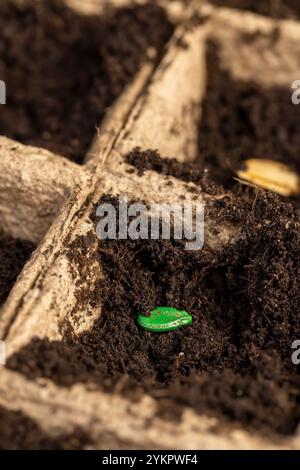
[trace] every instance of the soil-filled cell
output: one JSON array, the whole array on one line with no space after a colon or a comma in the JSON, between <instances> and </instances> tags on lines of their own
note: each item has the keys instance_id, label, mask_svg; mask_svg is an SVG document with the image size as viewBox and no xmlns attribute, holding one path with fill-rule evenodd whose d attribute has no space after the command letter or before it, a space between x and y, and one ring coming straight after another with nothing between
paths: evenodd
<instances>
[{"instance_id":1,"label":"soil-filled cell","mask_svg":"<svg viewBox=\"0 0 300 470\"><path fill-rule=\"evenodd\" d=\"M85 269L85 282L76 281L76 304L69 318L61 325L65 341L57 342L35 339L8 360L8 366L23 373L29 378L46 377L66 387L79 382L93 382L110 393L116 389L133 400L146 391L158 400L161 416L177 420L185 404L199 412L219 417L222 423L238 423L246 428L268 433L293 434L300 419L299 396L299 370L291 361L293 341L300 337L299 257L300 247L298 209L281 202L273 194L260 194L254 204L230 194L207 208L208 216L218 217L224 222L234 222L243 226L243 236L238 243L229 245L221 252L214 253L210 250L187 251L182 243L175 240L123 240L97 241L94 230L70 243L68 256L71 263L79 272ZM193 316L193 322L189 325L167 333L150 333L139 327L136 320L138 313L147 314L157 306L170 306L187 311ZM88 305L95 309L101 309L101 316L85 333L77 334L74 324L80 328ZM104 278L95 275L95 259L104 274ZM104 201L119 204L116 198L106 197Z\"/></svg>"},{"instance_id":2,"label":"soil-filled cell","mask_svg":"<svg viewBox=\"0 0 300 470\"><path fill-rule=\"evenodd\" d=\"M6 83L6 106L1 106L0 119L0 134L28 144L43 147L72 159L78 162L82 161L106 112L133 79L143 63L155 55L154 50L160 55L165 44L172 32L172 27L163 9L152 4L110 11L103 15L84 16L67 7L62 0L31 0L20 2L13 0L6 0L0 3L0 79Z\"/></svg>"},{"instance_id":3,"label":"soil-filled cell","mask_svg":"<svg viewBox=\"0 0 300 470\"><path fill-rule=\"evenodd\" d=\"M8 295L24 265L30 256L35 247L32 242L16 239L6 234L0 230L0 307L4 302Z\"/></svg>"},{"instance_id":4,"label":"soil-filled cell","mask_svg":"<svg viewBox=\"0 0 300 470\"><path fill-rule=\"evenodd\" d=\"M35 422L24 415L19 411L8 410L0 406L1 429L0 432L0 450L77 450L82 448L90 442L88 438L82 431L77 430L71 434L54 439L47 436L44 432Z\"/></svg>"}]
</instances>

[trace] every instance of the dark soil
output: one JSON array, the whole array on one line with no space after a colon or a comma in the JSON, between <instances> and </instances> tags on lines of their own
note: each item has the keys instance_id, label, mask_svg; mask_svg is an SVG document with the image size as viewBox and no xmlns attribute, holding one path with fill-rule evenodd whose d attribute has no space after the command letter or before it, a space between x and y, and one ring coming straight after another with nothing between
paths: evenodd
<instances>
[{"instance_id":1,"label":"dark soil","mask_svg":"<svg viewBox=\"0 0 300 470\"><path fill-rule=\"evenodd\" d=\"M148 170L156 171L161 174L173 176L185 181L197 183L201 183L203 176L203 171L198 163L181 163L174 158L161 158L158 151L149 149L150 150L144 151L140 148L136 148L125 157L125 161L129 164L135 167L138 171L138 175L141 176Z\"/></svg>"},{"instance_id":2,"label":"dark soil","mask_svg":"<svg viewBox=\"0 0 300 470\"><path fill-rule=\"evenodd\" d=\"M260 193L254 204L230 194L207 208L207 215L242 224L245 237L233 246L229 246L221 253L214 253L206 248L199 251L186 251L181 243L173 240L147 241L122 240L98 242L93 231L71 243L68 255L73 265L90 283L88 288L77 282L77 306L72 313L73 321L82 322L77 313L89 305L102 308L102 315L89 332L76 337L69 323L62 325L65 337L64 343L44 341L37 339L9 360L8 367L21 371L29 378L47 377L64 386L79 382L92 382L110 392L115 390L136 399L142 389L158 399L160 414L174 420L179 417L183 405L190 405L197 411L218 416L225 423L238 422L247 427L266 433L292 434L300 419L299 368L291 363L292 342L300 337L300 291L299 287L300 257L299 211L291 205L280 201L272 194ZM140 311L146 313L158 305L169 305L187 310L194 318L190 326L164 334L147 333L138 327L135 318ZM105 280L101 280L95 274L94 259L104 267Z\"/></svg>"},{"instance_id":3,"label":"dark soil","mask_svg":"<svg viewBox=\"0 0 300 470\"><path fill-rule=\"evenodd\" d=\"M269 16L274 18L291 19L299 19L300 15L300 6L298 0L208 0L213 4L219 6L239 9L242 10L248 10L262 15Z\"/></svg>"},{"instance_id":4,"label":"dark soil","mask_svg":"<svg viewBox=\"0 0 300 470\"><path fill-rule=\"evenodd\" d=\"M59 440L55 440L48 437L40 427L33 421L18 411L10 411L0 406L0 450L69 450L83 449L81 448L91 442L84 433L78 429L73 434L66 436L62 436Z\"/></svg>"},{"instance_id":5,"label":"dark soil","mask_svg":"<svg viewBox=\"0 0 300 470\"><path fill-rule=\"evenodd\" d=\"M249 158L268 158L286 163L299 172L300 168L299 150L300 146L300 133L298 128L299 116L299 106L295 106L291 100L291 91L285 88L271 88L267 90L257 84L235 80L228 69L222 69L217 44L210 43L207 51L208 83L203 105L203 114L199 129L199 157L193 163L180 163L174 158L167 158L161 159L157 152L153 150L143 151L135 149L125 157L126 162L135 167L141 176L146 170L153 170L166 175L171 175L183 180L201 184L205 192L217 191L214 182L231 190L235 189L236 182L233 178L235 171L241 167L243 161ZM299 204L295 199L293 202Z\"/></svg>"},{"instance_id":6,"label":"dark soil","mask_svg":"<svg viewBox=\"0 0 300 470\"><path fill-rule=\"evenodd\" d=\"M0 229L0 305L4 303L8 295L24 265L30 256L35 247L31 242L16 239L4 233Z\"/></svg>"},{"instance_id":7,"label":"dark soil","mask_svg":"<svg viewBox=\"0 0 300 470\"><path fill-rule=\"evenodd\" d=\"M182 243L174 240L144 241L119 240L98 242L94 231L71 242L67 253L72 265L88 282L88 288L78 279L76 292L77 304L69 321L61 325L65 342L53 342L37 339L9 359L8 367L20 371L30 378L47 377L64 387L79 382L93 383L109 392L115 391L137 400L140 393L147 392L157 399L159 415L171 419L178 419L184 406L191 406L198 412L217 416L225 425L235 423L270 436L294 434L300 419L300 368L291 363L293 341L300 338L300 213L299 208L264 190L237 192L232 179L233 169L248 157L271 158L287 162L299 170L299 139L295 128L297 107L290 105L290 95L283 89L262 90L255 84L234 81L227 70L220 68L216 46L211 46L208 57L209 77L199 138L200 159L193 164L181 164L171 158L162 160L157 152L135 149L125 160L137 168L139 175L150 169L188 181L192 181L213 195L223 191L214 182L223 184L229 191L220 199L206 206L207 217L214 217L217 224L231 221L243 228L244 237L218 254L206 248L197 252L186 251ZM136 324L136 314L148 312L157 305L168 305L187 310L193 317L193 324L179 330L163 334L143 332ZM78 336L74 333L71 322L81 323L79 312L86 310L87 305L102 309L102 314L90 330ZM98 277L94 262L104 268L105 280ZM117 199L109 196L107 200L117 203ZM90 218L96 222L94 212Z\"/></svg>"},{"instance_id":8,"label":"dark soil","mask_svg":"<svg viewBox=\"0 0 300 470\"><path fill-rule=\"evenodd\" d=\"M281 161L300 171L300 160L299 156L300 140L300 134L297 123L299 122L299 106L295 106L291 100L291 91L286 88L271 88L267 90L254 83L245 82L234 80L229 70L222 68L220 64L217 45L211 43L207 54L208 78L207 89L203 105L203 116L199 130L199 156L198 163L208 170L208 178L231 189L234 183L233 177L233 171L241 166L241 162L249 158L268 158Z\"/></svg>"},{"instance_id":9,"label":"dark soil","mask_svg":"<svg viewBox=\"0 0 300 470\"><path fill-rule=\"evenodd\" d=\"M140 148L135 148L128 154L124 158L127 163L136 169L139 176L142 176L146 171L151 170L167 176L172 176L186 182L192 182L200 186L206 193L215 195L217 193L222 192L222 188L216 184L215 184L207 168L204 172L204 165L198 161L192 162L180 162L175 158L166 157L162 158L157 150L147 149L149 150L143 150ZM132 168L126 170L130 173Z\"/></svg>"},{"instance_id":10,"label":"dark soil","mask_svg":"<svg viewBox=\"0 0 300 470\"><path fill-rule=\"evenodd\" d=\"M160 54L173 29L163 10L151 2L147 5L110 11L105 17L97 16L82 16L67 7L62 0L29 0L23 3L15 0L0 1L0 79L7 83L7 104L1 107L0 120L0 133L25 143L43 147L77 161L81 162L107 110L132 80L142 64L148 59L150 47Z\"/></svg>"}]
</instances>

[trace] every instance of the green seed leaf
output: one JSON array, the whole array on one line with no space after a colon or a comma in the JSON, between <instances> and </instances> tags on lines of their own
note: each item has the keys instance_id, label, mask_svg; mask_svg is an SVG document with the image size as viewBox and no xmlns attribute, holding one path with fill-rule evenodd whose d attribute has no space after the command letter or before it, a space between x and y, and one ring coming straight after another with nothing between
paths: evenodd
<instances>
[{"instance_id":1,"label":"green seed leaf","mask_svg":"<svg viewBox=\"0 0 300 470\"><path fill-rule=\"evenodd\" d=\"M148 331L155 332L164 332L174 330L182 326L189 325L192 321L192 316L185 311L174 308L168 307L156 307L151 313L149 317L142 315L137 316L137 321L139 325Z\"/></svg>"}]
</instances>

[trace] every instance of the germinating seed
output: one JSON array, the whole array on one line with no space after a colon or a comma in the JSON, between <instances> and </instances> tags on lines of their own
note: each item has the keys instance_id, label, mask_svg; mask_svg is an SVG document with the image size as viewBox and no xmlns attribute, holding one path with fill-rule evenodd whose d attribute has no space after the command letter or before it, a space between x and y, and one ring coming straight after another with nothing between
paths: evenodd
<instances>
[{"instance_id":1,"label":"germinating seed","mask_svg":"<svg viewBox=\"0 0 300 470\"><path fill-rule=\"evenodd\" d=\"M246 181L275 192L283 196L289 197L300 193L300 180L299 175L286 165L282 163L265 159L250 159L243 162L245 167L237 172L238 177Z\"/></svg>"},{"instance_id":2,"label":"germinating seed","mask_svg":"<svg viewBox=\"0 0 300 470\"><path fill-rule=\"evenodd\" d=\"M155 332L164 332L174 330L182 326L186 326L192 322L192 316L185 311L174 308L168 307L158 307L151 311L150 316L139 315L137 319L138 324L142 327L148 331Z\"/></svg>"}]
</instances>

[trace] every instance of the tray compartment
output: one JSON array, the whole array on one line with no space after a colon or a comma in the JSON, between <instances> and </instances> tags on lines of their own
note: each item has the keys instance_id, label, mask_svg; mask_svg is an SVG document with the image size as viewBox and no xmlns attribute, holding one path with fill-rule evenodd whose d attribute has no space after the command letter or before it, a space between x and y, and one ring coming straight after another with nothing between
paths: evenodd
<instances>
[{"instance_id":1,"label":"tray compartment","mask_svg":"<svg viewBox=\"0 0 300 470\"><path fill-rule=\"evenodd\" d=\"M231 35L243 34L244 15L224 10L215 10L207 27L203 25L183 33L183 38L191 42L191 47L186 49L172 44L166 56L147 87L138 99L109 146L101 147L98 163L85 185L67 202L42 243L35 257L17 283L7 303L0 325L1 337L7 341L9 359L21 355L37 336L39 342L64 345L67 333L62 326L68 322L77 338L90 330L101 314L100 306L89 302L94 287L93 280L104 278L103 266L94 259L97 252L94 240L82 247L78 246L78 262L71 262L68 253L79 238L83 241L93 227L89 216L94 206L105 194L126 195L130 199L152 202L203 201L218 208L219 198L204 193L195 185L149 171L140 177L125 160L124 156L135 146L153 147L154 136L156 147L165 155L175 156L182 161L193 160L197 151L197 132L200 104L205 86L205 35L215 40L214 33L221 27ZM44 376L31 377L4 368L0 385L0 404L10 410L20 410L28 417L33 420L53 439L75 432L78 427L90 437L94 448L177 448L179 436L182 448L299 448L299 436L285 437L262 437L240 427L228 428L217 420L204 414L199 415L189 408L185 409L178 424L161 418L157 401L145 393L137 403L119 393L122 382L111 394L99 389L94 384L74 383L69 389ZM216 233L216 219L211 216L207 221L207 249L221 253L230 241L234 244L241 240L241 227L233 221L220 225ZM264 37L269 38L274 29L274 23L249 15L252 30L261 29ZM282 50L299 37L299 26L281 26L283 35ZM179 95L169 101L164 91L170 78L181 85ZM76 293L78 286L85 286L87 294L87 307L78 308ZM189 110L179 133L173 132L173 123L181 117L184 104ZM162 95L166 101L161 113L166 113L165 119L155 120L155 107ZM248 67L240 67L240 73L251 74L251 62ZM188 152L184 152L186 140L187 135L192 145ZM289 72L295 73L295 63L290 59ZM194 73L178 75L178 70L192 70ZM149 122L159 131L154 134ZM192 48L196 38L200 46ZM198 111L189 106L193 101ZM279 71L283 63L275 65ZM85 254L90 259L87 267ZM283 82L288 78L284 73Z\"/></svg>"},{"instance_id":2,"label":"tray compartment","mask_svg":"<svg viewBox=\"0 0 300 470\"><path fill-rule=\"evenodd\" d=\"M7 105L1 109L0 124L1 134L27 144L45 148L57 154L63 155L77 162L82 162L96 132L107 110L130 84L142 65L149 61L154 63L171 35L173 28L164 9L154 4L132 6L126 5L118 9L97 5L101 14L81 13L58 0L52 0L48 2L7 0L1 3L2 32L0 40L1 53L0 70L1 77L7 84Z\"/></svg>"}]
</instances>

